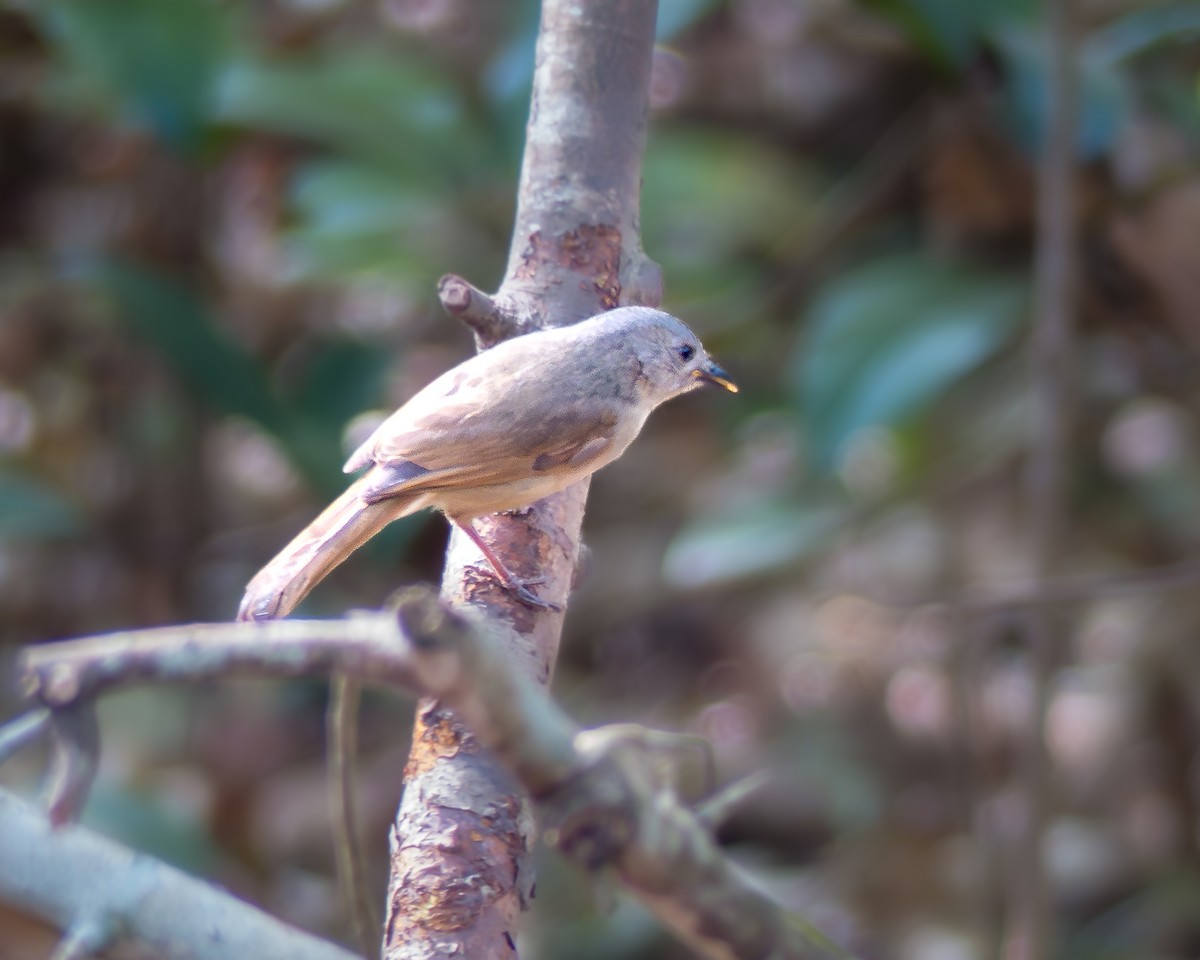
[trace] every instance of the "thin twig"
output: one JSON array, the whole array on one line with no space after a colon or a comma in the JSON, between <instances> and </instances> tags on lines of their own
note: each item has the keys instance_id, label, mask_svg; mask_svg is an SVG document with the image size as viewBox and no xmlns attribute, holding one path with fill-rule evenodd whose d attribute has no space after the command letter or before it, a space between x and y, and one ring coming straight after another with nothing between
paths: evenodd
<instances>
[{"instance_id":1,"label":"thin twig","mask_svg":"<svg viewBox=\"0 0 1200 960\"><path fill-rule=\"evenodd\" d=\"M51 718L50 712L44 709L31 711L7 723L0 728L0 765L37 739L48 729Z\"/></svg>"},{"instance_id":2,"label":"thin twig","mask_svg":"<svg viewBox=\"0 0 1200 960\"><path fill-rule=\"evenodd\" d=\"M519 332L515 321L500 310L491 296L476 287L463 278L454 274L446 274L438 281L438 295L443 308L452 315L457 317L473 330L481 347L490 346Z\"/></svg>"},{"instance_id":3,"label":"thin twig","mask_svg":"<svg viewBox=\"0 0 1200 960\"><path fill-rule=\"evenodd\" d=\"M361 697L361 684L356 680L338 672L331 678L329 703L326 712L327 780L337 877L345 906L364 956L370 957L378 953L381 940L381 928L368 893L366 859L355 796L355 785L357 781L358 729L357 720Z\"/></svg>"},{"instance_id":4,"label":"thin twig","mask_svg":"<svg viewBox=\"0 0 1200 960\"><path fill-rule=\"evenodd\" d=\"M50 763L46 778L45 792L50 820L56 827L77 819L82 810L98 770L100 745L98 720L94 701L81 699L52 712L51 726L53 746Z\"/></svg>"},{"instance_id":5,"label":"thin twig","mask_svg":"<svg viewBox=\"0 0 1200 960\"><path fill-rule=\"evenodd\" d=\"M761 789L772 779L766 771L758 770L724 787L697 806L696 813L698 819L710 829L714 831L730 817L748 798Z\"/></svg>"},{"instance_id":6,"label":"thin twig","mask_svg":"<svg viewBox=\"0 0 1200 960\"><path fill-rule=\"evenodd\" d=\"M99 917L93 917L79 920L73 923L54 951L50 960L85 960L98 954L116 940L117 926L112 916L107 913Z\"/></svg>"},{"instance_id":7,"label":"thin twig","mask_svg":"<svg viewBox=\"0 0 1200 960\"><path fill-rule=\"evenodd\" d=\"M1048 7L1048 130L1038 178L1038 216L1035 272L1036 310L1031 359L1034 397L1027 495L1029 506L1033 576L1040 580L1053 575L1061 556L1066 533L1069 410L1072 400L1073 271L1072 239L1074 222L1073 160L1076 123L1076 84L1070 0L1050 0ZM1026 632L1033 670L1033 699L1024 748L1022 779L1027 821L1016 845L1010 896L1011 911L1005 936L1005 955L1016 960L1044 960L1054 954L1050 891L1044 865L1043 842L1050 814L1051 775L1044 730L1054 672L1065 647L1057 633L1053 611L1040 604L1029 610Z\"/></svg>"}]
</instances>

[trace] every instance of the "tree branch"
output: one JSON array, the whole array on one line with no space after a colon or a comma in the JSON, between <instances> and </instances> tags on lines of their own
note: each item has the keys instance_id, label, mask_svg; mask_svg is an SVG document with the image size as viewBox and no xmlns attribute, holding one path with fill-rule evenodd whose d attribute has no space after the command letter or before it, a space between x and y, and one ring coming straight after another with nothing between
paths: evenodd
<instances>
[{"instance_id":1,"label":"tree branch","mask_svg":"<svg viewBox=\"0 0 1200 960\"><path fill-rule=\"evenodd\" d=\"M509 655L494 621L473 622L440 605L429 592L414 588L400 598L396 610L335 621L283 621L203 625L118 634L34 647L22 656L22 680L33 696L56 711L91 706L91 697L122 685L150 681L191 682L235 675L292 677L303 674L347 675L419 691L470 724L479 741L537 802L550 827L547 838L576 863L590 870L608 869L684 940L708 957L808 959L847 957L844 952L768 898L725 858L699 817L683 806L662 775L653 737L579 730ZM69 847L81 859L67 866L69 853L20 848L18 856L7 856L28 830L10 838L4 805L0 805L0 894L70 930L88 916L94 902L77 889L58 891L57 874L85 875L92 884L92 848ZM189 881L165 867L156 873L155 924L135 927L139 939L158 945L159 924L174 930L168 911L185 909ZM110 908L144 910L144 901L127 893L136 878L113 877L104 892L126 891ZM181 921L179 938L190 945L166 956L191 956L205 938ZM106 850L107 871L131 858L104 840L88 839ZM29 810L21 816L41 821L37 837L85 835L73 827L54 835L42 817ZM240 956L281 956L281 950L259 947ZM212 656L197 655L196 637L211 643ZM48 858L56 865L32 872L28 864ZM222 896L201 884L207 898Z\"/></svg>"},{"instance_id":2,"label":"tree branch","mask_svg":"<svg viewBox=\"0 0 1200 960\"><path fill-rule=\"evenodd\" d=\"M24 693L49 707L58 708L93 699L112 688L139 683L196 682L233 676L280 678L329 675L335 670L367 682L416 691L426 688L410 645L380 627L380 620L394 619L386 613L371 613L333 621L292 620L199 624L112 633L63 643L44 644L25 649L20 660Z\"/></svg>"},{"instance_id":3,"label":"tree branch","mask_svg":"<svg viewBox=\"0 0 1200 960\"><path fill-rule=\"evenodd\" d=\"M1069 409L1072 401L1073 243L1075 204L1073 178L1077 88L1071 0L1050 0L1048 7L1048 120L1044 150L1039 171L1035 276L1035 320L1031 361L1034 397L1027 493L1031 531L1032 576L1040 581L1055 574L1066 534ZM1005 955L1016 960L1041 960L1053 955L1052 897L1045 871L1043 845L1050 809L1051 776L1045 738L1045 725L1054 673L1064 647L1052 609L1037 604L1029 610L1026 632L1033 672L1033 694L1021 774L1026 820L1014 849Z\"/></svg>"},{"instance_id":4,"label":"tree branch","mask_svg":"<svg viewBox=\"0 0 1200 960\"><path fill-rule=\"evenodd\" d=\"M88 939L97 931L120 930L120 941L135 941L163 960L245 960L249 958L287 957L291 960L354 960L353 953L290 927L226 893L147 856L138 855L77 825L55 829L43 813L0 789L0 899L50 921L69 934L63 950Z\"/></svg>"},{"instance_id":5,"label":"tree branch","mask_svg":"<svg viewBox=\"0 0 1200 960\"><path fill-rule=\"evenodd\" d=\"M358 719L361 697L361 682L342 673L336 673L331 678L326 720L327 791L331 816L336 874L347 917L351 918L356 940L366 957L374 955L379 941L379 923L367 881L367 866L354 790L357 783Z\"/></svg>"},{"instance_id":6,"label":"tree branch","mask_svg":"<svg viewBox=\"0 0 1200 960\"><path fill-rule=\"evenodd\" d=\"M473 329L480 347L486 347L520 333L511 320L500 311L491 297L471 284L463 278L453 274L447 274L440 279L438 285L439 300L446 311L457 317Z\"/></svg>"},{"instance_id":7,"label":"tree branch","mask_svg":"<svg viewBox=\"0 0 1200 960\"><path fill-rule=\"evenodd\" d=\"M661 272L642 252L638 227L641 171L657 3L652 0L544 0L515 222L505 280L493 298L458 277L444 277L439 289L446 310L469 322L481 349L506 336L571 323L625 303L657 304L661 298ZM388 960L452 954L487 960L515 957L516 921L529 895L533 817L519 788L443 702L420 703L406 773L406 787L393 829L385 944ZM573 580L588 484L586 480L517 514L477 520L476 527L516 576L541 578L539 596L564 608ZM562 610L530 610L477 571L478 550L459 530L451 532L441 594L450 604L475 606L506 625L507 654L529 677L546 684L552 672L562 628Z\"/></svg>"}]
</instances>

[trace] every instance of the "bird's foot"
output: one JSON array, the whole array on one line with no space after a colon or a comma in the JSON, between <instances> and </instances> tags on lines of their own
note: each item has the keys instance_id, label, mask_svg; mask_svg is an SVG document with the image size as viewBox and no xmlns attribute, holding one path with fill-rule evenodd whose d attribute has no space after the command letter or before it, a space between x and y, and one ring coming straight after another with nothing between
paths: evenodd
<instances>
[{"instance_id":1,"label":"bird's foot","mask_svg":"<svg viewBox=\"0 0 1200 960\"><path fill-rule=\"evenodd\" d=\"M535 609L546 609L561 613L564 609L562 605L542 599L528 588L545 582L545 577L538 577L526 579L520 579L510 574L509 578L498 577L499 582L506 590L523 603Z\"/></svg>"},{"instance_id":2,"label":"bird's foot","mask_svg":"<svg viewBox=\"0 0 1200 960\"><path fill-rule=\"evenodd\" d=\"M527 587L546 582L544 577L521 579L512 574L496 554L470 523L451 518L452 522L462 530L479 548L502 586L523 603L535 609L547 609L559 612L563 611L563 606L540 598Z\"/></svg>"}]
</instances>

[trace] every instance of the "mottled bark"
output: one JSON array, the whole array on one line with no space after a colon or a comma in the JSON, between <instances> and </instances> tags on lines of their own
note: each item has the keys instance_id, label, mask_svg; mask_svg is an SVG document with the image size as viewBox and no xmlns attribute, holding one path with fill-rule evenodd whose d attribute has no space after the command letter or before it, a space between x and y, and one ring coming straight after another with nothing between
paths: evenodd
<instances>
[{"instance_id":1,"label":"mottled bark","mask_svg":"<svg viewBox=\"0 0 1200 960\"><path fill-rule=\"evenodd\" d=\"M565 325L621 304L657 304L661 297L661 273L642 253L638 228L640 185L656 8L651 0L545 0L512 244L504 283L493 297L455 276L444 277L439 289L446 309L471 325L481 349L503 338L549 326ZM536 830L529 803L510 776L484 752L457 717L430 700L418 708L404 796L394 825L384 948L387 958L463 956L482 959L514 957L517 919L530 891L528 857ZM575 569L588 484L583 482L520 513L479 520L476 526L517 576L543 578L536 589L539 596L565 609ZM455 530L447 554L441 595L452 604L481 611L504 629L512 657L541 683L550 679L561 633L563 610L529 608L500 588L467 538Z\"/></svg>"}]
</instances>

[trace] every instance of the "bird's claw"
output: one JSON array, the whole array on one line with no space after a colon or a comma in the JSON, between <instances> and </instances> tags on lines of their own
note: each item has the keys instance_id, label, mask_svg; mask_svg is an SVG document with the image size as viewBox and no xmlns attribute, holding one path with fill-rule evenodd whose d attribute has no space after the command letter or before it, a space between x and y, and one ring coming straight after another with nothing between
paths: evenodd
<instances>
[{"instance_id":1,"label":"bird's claw","mask_svg":"<svg viewBox=\"0 0 1200 960\"><path fill-rule=\"evenodd\" d=\"M544 600L531 591L529 587L545 583L546 578L542 576L525 579L520 579L514 576L504 577L498 575L498 571L492 571L500 585L522 603L535 609L546 609L561 613L564 609L562 605L550 601Z\"/></svg>"},{"instance_id":2,"label":"bird's claw","mask_svg":"<svg viewBox=\"0 0 1200 960\"><path fill-rule=\"evenodd\" d=\"M529 586L543 583L546 578L540 577L534 579L503 584L516 598L527 605L537 609L546 609L561 613L564 608L559 604L542 599L528 589Z\"/></svg>"}]
</instances>

